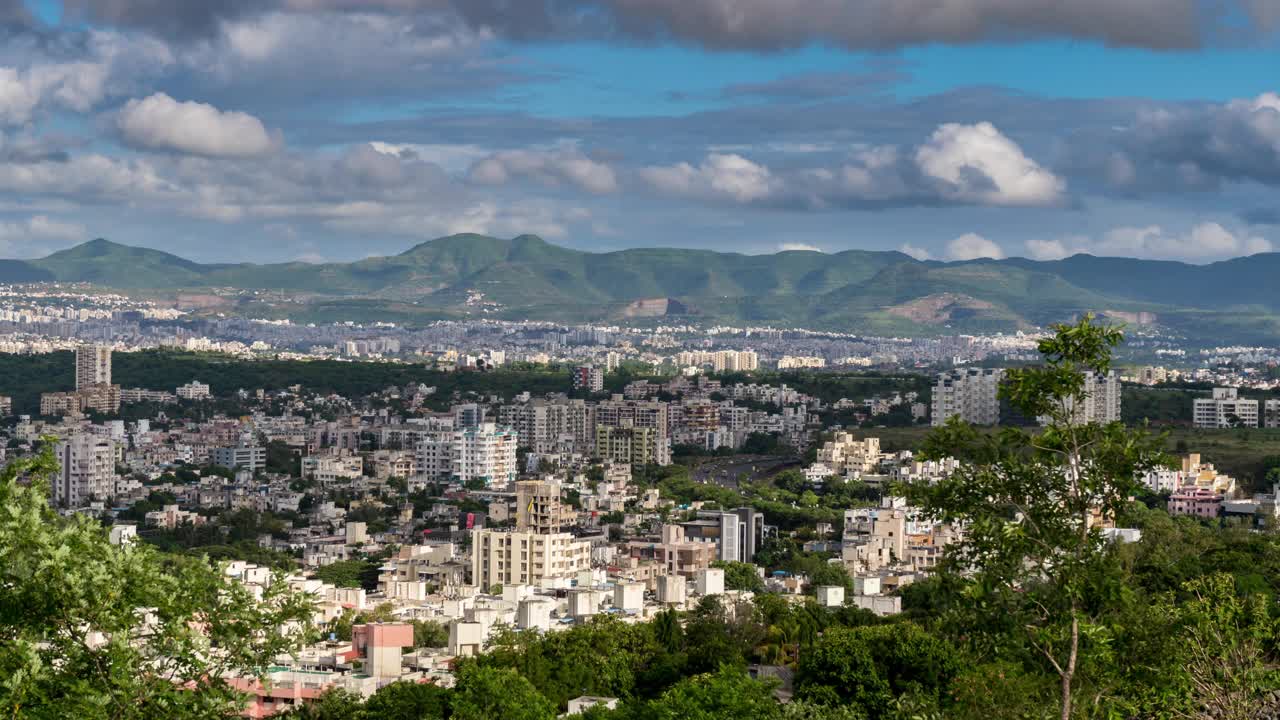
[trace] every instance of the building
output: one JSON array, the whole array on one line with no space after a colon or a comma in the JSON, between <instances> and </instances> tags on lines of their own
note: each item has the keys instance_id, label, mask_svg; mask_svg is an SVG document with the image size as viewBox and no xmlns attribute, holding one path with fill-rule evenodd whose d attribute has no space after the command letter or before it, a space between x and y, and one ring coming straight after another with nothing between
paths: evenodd
<instances>
[{"instance_id":1,"label":"building","mask_svg":"<svg viewBox=\"0 0 1280 720\"><path fill-rule=\"evenodd\" d=\"M670 464L670 446L669 411L667 403L658 401L640 401L624 400L621 395L614 395L611 400L600 402L596 408L595 452L597 457L632 463L666 465Z\"/></svg>"},{"instance_id":2,"label":"building","mask_svg":"<svg viewBox=\"0 0 1280 720\"><path fill-rule=\"evenodd\" d=\"M873 473L878 467L881 457L880 442L878 438L867 438L863 440L857 440L848 432L837 432L831 441L825 442L818 452L816 461L838 474L849 476Z\"/></svg>"},{"instance_id":3,"label":"building","mask_svg":"<svg viewBox=\"0 0 1280 720\"><path fill-rule=\"evenodd\" d=\"M1264 427L1269 428L1280 428L1280 399L1266 399L1264 406ZM0 409L3 409L3 401L0 399Z\"/></svg>"},{"instance_id":4,"label":"building","mask_svg":"<svg viewBox=\"0 0 1280 720\"><path fill-rule=\"evenodd\" d=\"M553 534L574 523L575 514L572 508L561 502L561 488L559 483L537 480L525 480L516 483L516 529L546 534Z\"/></svg>"},{"instance_id":5,"label":"building","mask_svg":"<svg viewBox=\"0 0 1280 720\"><path fill-rule=\"evenodd\" d=\"M1108 375L1100 377L1092 371L1086 371L1085 375L1081 401L1077 404L1074 398L1068 398L1065 405L1070 415L1070 421L1074 424L1085 424L1092 423L1105 424L1121 421L1121 403L1122 387L1119 377L1115 371L1111 371ZM1041 424L1047 424L1049 417L1040 418Z\"/></svg>"},{"instance_id":6,"label":"building","mask_svg":"<svg viewBox=\"0 0 1280 720\"><path fill-rule=\"evenodd\" d=\"M109 346L94 344L86 344L77 347L75 353L75 387L77 391L86 390L98 385L111 385L111 355L112 351Z\"/></svg>"},{"instance_id":7,"label":"building","mask_svg":"<svg viewBox=\"0 0 1280 720\"><path fill-rule=\"evenodd\" d=\"M65 507L75 508L87 505L90 501L110 499L115 490L115 478L116 447L112 441L98 436L83 434L78 434L58 443L55 450L60 467L58 476L51 489L52 503Z\"/></svg>"},{"instance_id":8,"label":"building","mask_svg":"<svg viewBox=\"0 0 1280 720\"><path fill-rule=\"evenodd\" d=\"M701 511L696 520L680 523L685 537L691 540L715 543L718 560L729 562L752 562L756 553L763 545L765 534L765 519L763 514L753 509L744 507L729 511Z\"/></svg>"},{"instance_id":9,"label":"building","mask_svg":"<svg viewBox=\"0 0 1280 720\"><path fill-rule=\"evenodd\" d=\"M266 462L266 448L259 446L250 446L242 444L238 446L213 448L211 452L211 459L213 463L230 469L242 468L252 473L265 468Z\"/></svg>"},{"instance_id":10,"label":"building","mask_svg":"<svg viewBox=\"0 0 1280 720\"><path fill-rule=\"evenodd\" d=\"M756 352L751 350L738 351L728 350L715 352L712 356L712 365L714 372L746 372L758 370L758 357Z\"/></svg>"},{"instance_id":11,"label":"building","mask_svg":"<svg viewBox=\"0 0 1280 720\"><path fill-rule=\"evenodd\" d=\"M662 525L660 537L653 540L632 540L627 543L627 549L631 558L656 562L662 571L661 575L681 575L687 578L694 578L699 571L707 569L718 557L718 544L686 538L684 527L674 524Z\"/></svg>"},{"instance_id":12,"label":"building","mask_svg":"<svg viewBox=\"0 0 1280 720\"><path fill-rule=\"evenodd\" d=\"M604 388L604 370L588 365L573 368L572 373L573 389L577 391L584 391L590 393L602 392Z\"/></svg>"},{"instance_id":13,"label":"building","mask_svg":"<svg viewBox=\"0 0 1280 720\"><path fill-rule=\"evenodd\" d=\"M13 414L12 409L12 399L8 396L0 395L0 417L7 417Z\"/></svg>"},{"instance_id":14,"label":"building","mask_svg":"<svg viewBox=\"0 0 1280 720\"><path fill-rule=\"evenodd\" d=\"M514 430L498 428L494 423L482 423L478 426L461 429L453 432L451 454L451 476L458 482L465 483L475 480L482 480L486 485L511 483L516 479L518 473L517 460L518 433Z\"/></svg>"},{"instance_id":15,"label":"building","mask_svg":"<svg viewBox=\"0 0 1280 720\"><path fill-rule=\"evenodd\" d=\"M176 396L185 400L200 400L207 399L211 396L209 385L202 383L197 380L194 380L187 384L176 388Z\"/></svg>"},{"instance_id":16,"label":"building","mask_svg":"<svg viewBox=\"0 0 1280 720\"><path fill-rule=\"evenodd\" d=\"M1000 419L1000 407L998 392L1006 371L1002 369L986 369L971 368L950 371L939 375L933 389L931 415L933 426L942 426L952 417L959 417L962 421L976 425L997 425Z\"/></svg>"},{"instance_id":17,"label":"building","mask_svg":"<svg viewBox=\"0 0 1280 720\"><path fill-rule=\"evenodd\" d=\"M472 583L486 590L496 585L529 585L548 589L569 587L579 571L588 570L591 565L591 547L589 542L576 540L573 535L566 533L547 534L518 530L481 529L472 532Z\"/></svg>"},{"instance_id":18,"label":"building","mask_svg":"<svg viewBox=\"0 0 1280 720\"><path fill-rule=\"evenodd\" d=\"M1195 398L1193 405L1193 420L1195 428L1259 427L1259 405L1258 400L1239 398L1237 388L1213 388L1212 398Z\"/></svg>"},{"instance_id":19,"label":"building","mask_svg":"<svg viewBox=\"0 0 1280 720\"><path fill-rule=\"evenodd\" d=\"M1207 488L1190 486L1183 488L1171 495L1168 506L1170 515L1186 515L1203 518L1217 518L1223 505L1223 496Z\"/></svg>"}]
</instances>

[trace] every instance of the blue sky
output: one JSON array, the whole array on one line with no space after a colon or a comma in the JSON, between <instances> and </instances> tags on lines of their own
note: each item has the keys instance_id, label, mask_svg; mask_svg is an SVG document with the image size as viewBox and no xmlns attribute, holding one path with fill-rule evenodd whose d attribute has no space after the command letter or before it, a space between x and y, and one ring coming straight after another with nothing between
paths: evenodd
<instances>
[{"instance_id":1,"label":"blue sky","mask_svg":"<svg viewBox=\"0 0 1280 720\"><path fill-rule=\"evenodd\" d=\"M551 241L591 251L666 244L759 253L795 248L900 250L937 260L1011 255L1050 259L1081 252L1206 262L1271 250L1280 239L1276 189L1280 184L1279 12L1269 0L1024 1L938 0L568 0L511 4L494 0L266 0L244 3L169 0L0 0L0 257L34 257L99 236L208 261L344 260L393 252L450 232L542 235Z\"/></svg>"}]
</instances>

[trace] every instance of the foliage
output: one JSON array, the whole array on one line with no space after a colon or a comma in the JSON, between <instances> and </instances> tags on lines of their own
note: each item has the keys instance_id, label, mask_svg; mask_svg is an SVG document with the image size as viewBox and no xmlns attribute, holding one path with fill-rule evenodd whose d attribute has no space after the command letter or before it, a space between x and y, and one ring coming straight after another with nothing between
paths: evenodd
<instances>
[{"instance_id":1,"label":"foliage","mask_svg":"<svg viewBox=\"0 0 1280 720\"><path fill-rule=\"evenodd\" d=\"M241 699L226 680L237 674L258 677L276 654L295 648L310 617L310 600L292 593L284 581L272 582L258 602L247 587L227 580L218 567L198 558L162 555L146 544L111 545L102 527L82 516L60 518L47 504L47 480L58 470L48 442L40 455L14 461L0 473L0 679L0 707L13 718L68 718L226 717L238 713Z\"/></svg>"},{"instance_id":2,"label":"foliage","mask_svg":"<svg viewBox=\"0 0 1280 720\"><path fill-rule=\"evenodd\" d=\"M451 697L451 691L428 683L419 683L400 681L385 685L366 701L364 707L364 717L370 720L436 720L448 717Z\"/></svg>"},{"instance_id":3,"label":"foliage","mask_svg":"<svg viewBox=\"0 0 1280 720\"><path fill-rule=\"evenodd\" d=\"M764 582L758 573L757 566L751 563L730 561L718 561L713 563L713 567L724 569L724 583L726 589L744 591L759 592L764 590Z\"/></svg>"},{"instance_id":4,"label":"foliage","mask_svg":"<svg viewBox=\"0 0 1280 720\"><path fill-rule=\"evenodd\" d=\"M357 588L362 587L366 590L371 591L376 590L378 586L379 564L368 560L346 560L331 563L315 569L312 574L315 578L338 587L347 588Z\"/></svg>"},{"instance_id":5,"label":"foliage","mask_svg":"<svg viewBox=\"0 0 1280 720\"><path fill-rule=\"evenodd\" d=\"M1089 315L1076 324L1054 326L1055 334L1039 342L1044 366L1011 370L999 393L1025 417L1048 418L1047 426L1036 436L1020 428L1006 428L996 435L983 434L956 419L931 434L925 444L925 456L959 458L960 469L937 484L918 483L908 489L913 500L934 520L965 525L964 540L949 547L945 571L964 576L973 611L990 619L989 630L1019 629L1061 681L1060 713L1063 720L1070 717L1084 637L1092 633L1102 612L1123 591L1123 582L1114 569L1108 545L1094 520L1115 518L1123 512L1137 485L1136 476L1159 461L1159 440L1116 424L1079 423L1071 411L1085 402L1084 372L1108 373L1112 348L1122 340L1116 328L1096 325Z\"/></svg>"},{"instance_id":6,"label":"foliage","mask_svg":"<svg viewBox=\"0 0 1280 720\"><path fill-rule=\"evenodd\" d=\"M498 717L507 720L551 720L556 717L554 705L538 692L531 682L515 670L484 666L474 663L466 663L459 669L457 686L452 697L452 717L456 720L491 720Z\"/></svg>"}]
</instances>

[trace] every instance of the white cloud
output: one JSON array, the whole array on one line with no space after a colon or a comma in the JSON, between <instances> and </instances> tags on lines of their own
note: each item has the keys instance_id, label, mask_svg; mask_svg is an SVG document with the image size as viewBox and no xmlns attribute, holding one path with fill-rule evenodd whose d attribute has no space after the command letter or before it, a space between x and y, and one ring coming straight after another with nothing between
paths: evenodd
<instances>
[{"instance_id":1,"label":"white cloud","mask_svg":"<svg viewBox=\"0 0 1280 720\"><path fill-rule=\"evenodd\" d=\"M779 251L787 252L788 251L799 251L816 252L820 253L825 252L820 248L811 244L792 242L787 242L785 243L780 243L778 246Z\"/></svg>"},{"instance_id":2,"label":"white cloud","mask_svg":"<svg viewBox=\"0 0 1280 720\"><path fill-rule=\"evenodd\" d=\"M1006 137L991 123L983 122L975 125L947 124L940 126L926 143L917 149L914 160L922 173L944 183L942 195L953 199L995 205L1028 206L1050 205L1061 201L1065 188L1065 182L1026 156L1018 145Z\"/></svg>"},{"instance_id":3,"label":"white cloud","mask_svg":"<svg viewBox=\"0 0 1280 720\"><path fill-rule=\"evenodd\" d=\"M477 162L471 166L468 176L472 182L485 185L503 185L515 178L529 178L550 185L569 184L594 194L607 194L615 192L618 188L615 173L609 165L589 158L575 148L566 148L552 151L526 150L515 150L496 153Z\"/></svg>"},{"instance_id":4,"label":"white cloud","mask_svg":"<svg viewBox=\"0 0 1280 720\"><path fill-rule=\"evenodd\" d=\"M770 169L739 155L713 153L707 155L699 166L695 167L685 162L667 166L648 166L639 171L640 177L652 187L660 192L671 195L733 200L738 203L747 203L765 198L773 191L774 179Z\"/></svg>"},{"instance_id":5,"label":"white cloud","mask_svg":"<svg viewBox=\"0 0 1280 720\"><path fill-rule=\"evenodd\" d=\"M1082 253L1103 256L1112 256L1200 261L1250 255L1273 251L1273 244L1268 239L1258 236L1235 233L1214 222L1197 224L1184 234L1171 232L1159 225L1114 228L1097 238L1079 236L1057 239L1032 239L1025 243L1028 254L1032 259L1043 260L1059 259Z\"/></svg>"},{"instance_id":6,"label":"white cloud","mask_svg":"<svg viewBox=\"0 0 1280 720\"><path fill-rule=\"evenodd\" d=\"M165 150L212 157L246 157L264 154L272 149L276 142L259 119L246 113L234 111L222 111L208 104L191 101L180 102L163 93L156 93L142 100L130 100L117 115L117 126L124 140L133 146L150 149Z\"/></svg>"},{"instance_id":7,"label":"white cloud","mask_svg":"<svg viewBox=\"0 0 1280 720\"><path fill-rule=\"evenodd\" d=\"M904 243L899 247L899 251L917 260L923 261L932 259L932 254L926 249L908 243Z\"/></svg>"},{"instance_id":8,"label":"white cloud","mask_svg":"<svg viewBox=\"0 0 1280 720\"><path fill-rule=\"evenodd\" d=\"M955 261L972 260L981 258L1002 259L1006 256L1004 251L998 244L975 233L967 233L947 243L947 258Z\"/></svg>"}]
</instances>

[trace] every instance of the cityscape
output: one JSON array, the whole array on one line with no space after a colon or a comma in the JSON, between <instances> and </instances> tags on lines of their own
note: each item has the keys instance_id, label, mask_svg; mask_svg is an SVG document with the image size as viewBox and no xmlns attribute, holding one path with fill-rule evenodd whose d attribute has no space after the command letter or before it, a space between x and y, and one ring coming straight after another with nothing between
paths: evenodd
<instances>
[{"instance_id":1,"label":"cityscape","mask_svg":"<svg viewBox=\"0 0 1280 720\"><path fill-rule=\"evenodd\" d=\"M265 0L261 3L0 0L0 401L0 714L16 719L654 720L1247 720L1280 718L1280 308L1276 189L1280 182L1280 17L1270 1L667 0Z\"/></svg>"}]
</instances>

